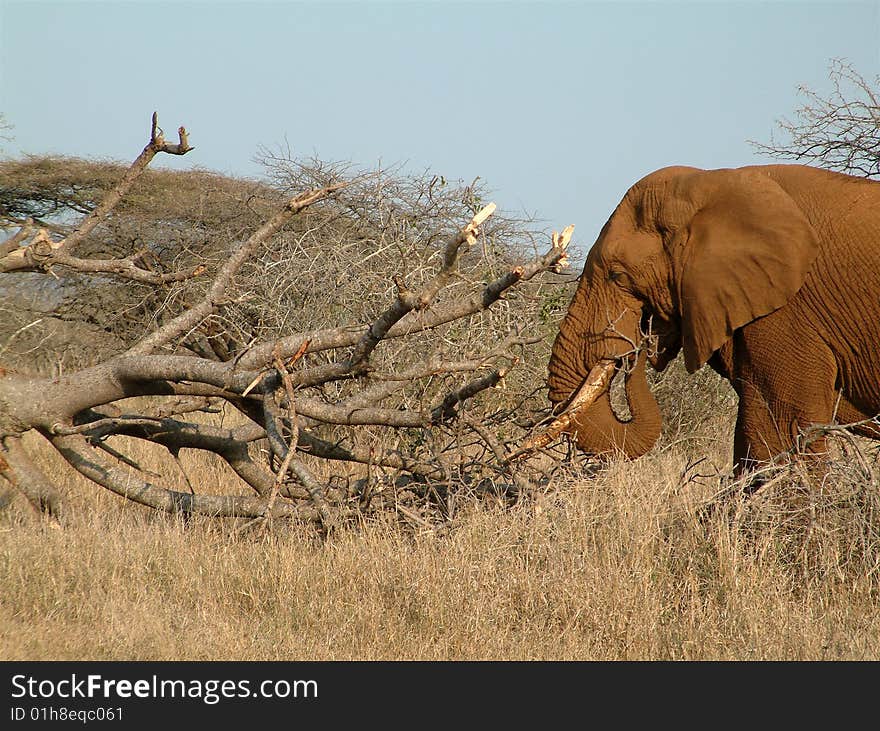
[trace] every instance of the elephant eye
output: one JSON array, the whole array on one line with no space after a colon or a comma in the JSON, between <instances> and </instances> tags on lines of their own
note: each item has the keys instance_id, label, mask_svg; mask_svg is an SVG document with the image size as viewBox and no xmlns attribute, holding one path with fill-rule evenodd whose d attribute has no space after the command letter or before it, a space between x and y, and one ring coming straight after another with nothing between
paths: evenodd
<instances>
[{"instance_id":1,"label":"elephant eye","mask_svg":"<svg viewBox=\"0 0 880 731\"><path fill-rule=\"evenodd\" d=\"M622 271L613 269L608 271L607 277L609 281L624 289L630 289L632 285L632 282L628 274Z\"/></svg>"}]
</instances>

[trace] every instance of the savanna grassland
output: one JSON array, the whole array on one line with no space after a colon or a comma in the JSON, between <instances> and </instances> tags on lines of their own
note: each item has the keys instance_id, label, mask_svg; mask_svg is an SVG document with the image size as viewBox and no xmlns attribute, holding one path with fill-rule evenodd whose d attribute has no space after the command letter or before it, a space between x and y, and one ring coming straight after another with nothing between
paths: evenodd
<instances>
[{"instance_id":1,"label":"savanna grassland","mask_svg":"<svg viewBox=\"0 0 880 731\"><path fill-rule=\"evenodd\" d=\"M790 660L875 659L880 656L880 496L869 446L848 444L823 485L782 472L750 501L735 495L704 510L722 483L709 465L724 466L731 428L729 413L706 420L710 458L696 465L681 434L634 462L616 462L594 474L572 469L515 502L460 492L448 520L415 522L393 511L382 512L322 537L308 526L275 526L271 532L241 531L239 523L195 517L187 521L139 508L65 473L59 484L69 505L64 528L54 528L14 498L0 514L0 654L5 659L176 660L406 659L455 660L506 659L757 659ZM232 477L183 453L181 459L195 490L231 483ZM182 472L166 455L141 448L141 464L183 484ZM42 467L50 474L62 475L60 461L44 449Z\"/></svg>"}]
</instances>

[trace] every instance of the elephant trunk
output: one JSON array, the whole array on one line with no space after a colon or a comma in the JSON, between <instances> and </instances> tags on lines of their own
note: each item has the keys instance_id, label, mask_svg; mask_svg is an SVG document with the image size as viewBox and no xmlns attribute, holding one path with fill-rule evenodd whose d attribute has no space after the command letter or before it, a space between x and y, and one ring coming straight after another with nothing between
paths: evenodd
<instances>
[{"instance_id":1,"label":"elephant trunk","mask_svg":"<svg viewBox=\"0 0 880 731\"><path fill-rule=\"evenodd\" d=\"M573 433L580 449L591 454L607 454L621 452L629 458L636 458L648 452L661 433L662 417L658 405L648 385L646 371L646 354L643 350L636 359L633 367L625 374L625 391L631 417L627 422L618 417L612 407L610 397L612 380L617 370L616 362L631 360L625 357L618 360L599 360L577 389L571 389L563 411L550 427L526 443L525 450L544 447L563 431Z\"/></svg>"},{"instance_id":2,"label":"elephant trunk","mask_svg":"<svg viewBox=\"0 0 880 731\"><path fill-rule=\"evenodd\" d=\"M662 419L658 405L648 385L646 371L646 354L643 350L633 357L633 346L641 337L643 308L640 303L617 300L602 295L602 277L588 264L553 345L548 372L549 399L563 412L544 433L533 438L527 445L544 446L562 431L573 433L580 449L591 454L623 453L632 459L647 452L660 435ZM611 383L616 370L624 364L631 365L625 376L625 390L631 418L625 422L615 414L610 399Z\"/></svg>"},{"instance_id":3,"label":"elephant trunk","mask_svg":"<svg viewBox=\"0 0 880 731\"><path fill-rule=\"evenodd\" d=\"M610 381L594 402L579 409L573 414L571 427L567 431L574 432L579 449L592 454L604 454L622 452L627 458L636 458L644 454L653 446L660 434L662 418L658 405L647 383L645 352L638 355L634 368L625 375L625 390L631 416L631 420L623 421L615 413L610 402Z\"/></svg>"}]
</instances>

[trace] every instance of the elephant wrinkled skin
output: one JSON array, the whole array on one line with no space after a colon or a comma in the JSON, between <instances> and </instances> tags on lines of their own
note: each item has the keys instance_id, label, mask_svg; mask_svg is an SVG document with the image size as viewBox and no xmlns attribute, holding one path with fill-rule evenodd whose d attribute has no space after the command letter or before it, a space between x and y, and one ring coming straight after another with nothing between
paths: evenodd
<instances>
[{"instance_id":1,"label":"elephant wrinkled skin","mask_svg":"<svg viewBox=\"0 0 880 731\"><path fill-rule=\"evenodd\" d=\"M715 170L675 167L661 169L636 182L613 212L588 255L578 287L555 340L549 365L549 398L560 411L598 362L612 360L626 369L626 392L632 418L625 422L614 414L607 387L598 399L573 417L567 427L583 451L595 454L619 452L635 458L650 449L660 433L661 414L646 381L646 361L660 371L682 349L687 370L692 373L707 363L731 382L740 400L734 442L734 467L739 474L793 447L802 432L812 424L849 423L869 419L880 413L880 183L801 165L771 165ZM880 428L871 423L860 427L861 433L880 439ZM648 329L655 336L652 347L636 352ZM818 454L825 450L821 438L807 448Z\"/></svg>"}]
</instances>

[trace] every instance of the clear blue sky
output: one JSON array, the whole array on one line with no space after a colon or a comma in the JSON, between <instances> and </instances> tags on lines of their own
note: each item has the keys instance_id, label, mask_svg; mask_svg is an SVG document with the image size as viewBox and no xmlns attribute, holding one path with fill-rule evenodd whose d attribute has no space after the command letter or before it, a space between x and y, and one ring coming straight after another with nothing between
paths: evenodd
<instances>
[{"instance_id":1,"label":"clear blue sky","mask_svg":"<svg viewBox=\"0 0 880 731\"><path fill-rule=\"evenodd\" d=\"M763 162L746 140L768 140L777 118L792 114L800 102L798 84L826 91L830 58L846 58L867 78L880 73L880 2L487 2L271 2L53 2L0 0L0 110L14 127L5 155L49 152L131 161L147 140L149 115L157 109L166 131L186 124L196 149L184 158L162 158L163 165L204 167L238 175L258 176L261 170L252 160L259 147L289 144L294 154L355 163L362 168L400 163L413 172L426 170L468 182L480 175L503 210L533 213L555 229L575 222L577 246L587 249L625 190L642 175L667 164L725 167Z\"/></svg>"}]
</instances>

